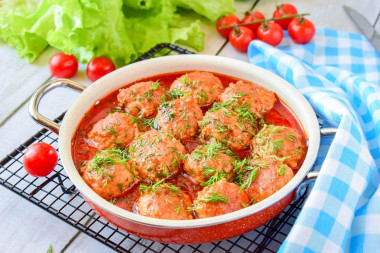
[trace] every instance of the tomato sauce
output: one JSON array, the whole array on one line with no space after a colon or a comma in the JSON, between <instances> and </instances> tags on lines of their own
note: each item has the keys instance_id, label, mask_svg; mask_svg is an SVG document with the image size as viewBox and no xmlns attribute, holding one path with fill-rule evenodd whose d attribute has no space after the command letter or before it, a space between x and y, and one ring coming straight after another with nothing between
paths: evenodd
<instances>
[{"instance_id":1,"label":"tomato sauce","mask_svg":"<svg viewBox=\"0 0 380 253\"><path fill-rule=\"evenodd\" d=\"M78 170L84 162L91 159L98 150L87 140L87 134L92 128L95 123L104 118L113 110L118 110L122 109L118 105L117 99L118 89L110 94L99 100L89 109L81 121L72 140L72 158ZM307 140L302 127L299 121L292 111L287 107L285 103L278 99L275 105L271 110L264 114L264 118L267 123L285 126L297 129L299 133L303 133L303 140L305 144ZM165 181L174 184L178 186L194 200L197 192L204 187L195 184L180 168L180 172L176 177ZM162 74L138 80L133 83L127 84L122 88L128 87L138 82L151 81L159 81L161 86L168 90L173 81L187 72L188 71ZM129 191L130 195L116 200L115 204L127 210L132 210L133 203L140 194L138 187L133 187ZM224 88L228 87L230 83L235 82L241 79L216 73L212 73L221 80ZM190 154L193 150L201 143L196 139L181 142ZM235 153L241 158L247 157L251 156L251 148ZM206 106L202 108L203 114L212 106ZM297 172L304 159L298 163L298 168L293 172Z\"/></svg>"}]
</instances>

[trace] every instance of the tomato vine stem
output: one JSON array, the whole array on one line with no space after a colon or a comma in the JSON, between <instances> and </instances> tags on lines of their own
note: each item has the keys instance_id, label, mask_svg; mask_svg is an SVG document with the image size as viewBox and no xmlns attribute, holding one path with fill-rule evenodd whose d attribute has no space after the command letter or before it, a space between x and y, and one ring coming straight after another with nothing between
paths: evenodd
<instances>
[{"instance_id":1,"label":"tomato vine stem","mask_svg":"<svg viewBox=\"0 0 380 253\"><path fill-rule=\"evenodd\" d=\"M234 25L225 26L223 25L218 28L220 29L226 29L231 28L248 25L259 23L274 21L283 19L300 17L302 18L305 16L310 15L310 13L304 13L300 14L297 14L285 15L281 17L265 19L258 19L251 22L242 23Z\"/></svg>"}]
</instances>

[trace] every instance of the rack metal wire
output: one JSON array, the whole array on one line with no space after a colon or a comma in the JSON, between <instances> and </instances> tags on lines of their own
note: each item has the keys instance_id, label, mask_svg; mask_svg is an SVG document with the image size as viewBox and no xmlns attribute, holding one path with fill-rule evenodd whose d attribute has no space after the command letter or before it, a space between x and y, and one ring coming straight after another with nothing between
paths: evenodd
<instances>
[{"instance_id":1,"label":"rack metal wire","mask_svg":"<svg viewBox=\"0 0 380 253\"><path fill-rule=\"evenodd\" d=\"M307 188L303 190L299 198L290 204L283 212L270 222L248 233L228 240L205 244L191 245L164 244L143 239L137 237L117 228L103 219L95 213L91 209L81 196L67 176L60 161L50 177L36 178L27 174L22 163L24 153L31 144L38 142L45 142L58 149L58 136L46 129L42 129L0 161L0 184L53 215L118 252L238 252L276 252L286 237L299 213L308 194ZM188 50L169 44L159 44L140 57L137 61L171 54L192 54ZM63 114L57 118L55 122L60 123L64 116Z\"/></svg>"}]
</instances>

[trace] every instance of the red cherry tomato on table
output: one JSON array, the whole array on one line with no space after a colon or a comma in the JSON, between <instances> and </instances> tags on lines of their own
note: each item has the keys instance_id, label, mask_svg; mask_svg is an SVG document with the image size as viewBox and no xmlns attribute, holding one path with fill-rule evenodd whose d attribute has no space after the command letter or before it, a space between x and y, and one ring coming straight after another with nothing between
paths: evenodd
<instances>
[{"instance_id":1,"label":"red cherry tomato on table","mask_svg":"<svg viewBox=\"0 0 380 253\"><path fill-rule=\"evenodd\" d=\"M57 164L58 159L58 155L55 149L51 145L44 143L35 143L30 146L26 151L24 155L23 162L24 167L27 172L31 175L37 177L41 177L49 175L54 169Z\"/></svg>"},{"instance_id":2,"label":"red cherry tomato on table","mask_svg":"<svg viewBox=\"0 0 380 253\"><path fill-rule=\"evenodd\" d=\"M75 56L73 55L68 55L64 53L61 52L56 54L50 59L49 63L49 67L51 72L53 76L61 78L67 78L71 77L75 75L78 69L78 62Z\"/></svg>"},{"instance_id":3,"label":"red cherry tomato on table","mask_svg":"<svg viewBox=\"0 0 380 253\"><path fill-rule=\"evenodd\" d=\"M283 37L283 31L281 27L281 26L274 22L270 22L268 23L262 23L257 30L257 38L262 41L273 46L276 46L282 41Z\"/></svg>"},{"instance_id":4,"label":"red cherry tomato on table","mask_svg":"<svg viewBox=\"0 0 380 253\"><path fill-rule=\"evenodd\" d=\"M294 42L300 44L305 44L307 43L314 37L315 33L315 28L313 23L307 19L302 17L303 18L294 18L290 23L288 29L289 35Z\"/></svg>"},{"instance_id":5,"label":"red cherry tomato on table","mask_svg":"<svg viewBox=\"0 0 380 253\"><path fill-rule=\"evenodd\" d=\"M248 48L250 42L255 38L254 34L249 28L245 27L238 27L231 31L231 33L229 35L229 40L232 46L236 49L242 52L246 52Z\"/></svg>"},{"instance_id":6,"label":"red cherry tomato on table","mask_svg":"<svg viewBox=\"0 0 380 253\"><path fill-rule=\"evenodd\" d=\"M219 28L222 26L226 26L235 25L240 23L240 20L234 15L228 15L220 18L217 22L216 27L219 34L225 38L228 38L230 33L233 29L234 28L229 28L223 29Z\"/></svg>"},{"instance_id":7,"label":"red cherry tomato on table","mask_svg":"<svg viewBox=\"0 0 380 253\"><path fill-rule=\"evenodd\" d=\"M276 18L281 17L284 15L290 15L297 14L298 12L296 8L296 7L291 4L282 4L278 6L277 5L276 9L273 14L273 18ZM287 29L289 24L292 20L294 18L285 18L287 19L276 20L275 22L279 24L282 28L286 30Z\"/></svg>"},{"instance_id":8,"label":"red cherry tomato on table","mask_svg":"<svg viewBox=\"0 0 380 253\"><path fill-rule=\"evenodd\" d=\"M96 57L89 62L87 66L87 75L90 80L94 82L95 81L105 75L115 70L115 66L111 60L105 57Z\"/></svg>"},{"instance_id":9,"label":"red cherry tomato on table","mask_svg":"<svg viewBox=\"0 0 380 253\"><path fill-rule=\"evenodd\" d=\"M247 23L252 22L256 20L263 19L265 19L264 15L260 12L256 11L251 12L253 13L249 13L242 19L241 23ZM256 24L245 25L245 27L247 27L253 31L255 34L257 30L257 29L260 25L260 23L254 23Z\"/></svg>"}]
</instances>

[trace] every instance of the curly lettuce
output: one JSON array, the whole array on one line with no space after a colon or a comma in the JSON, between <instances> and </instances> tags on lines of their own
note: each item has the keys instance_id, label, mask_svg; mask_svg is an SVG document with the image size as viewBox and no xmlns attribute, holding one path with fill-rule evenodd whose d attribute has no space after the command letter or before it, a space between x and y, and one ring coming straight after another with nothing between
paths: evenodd
<instances>
[{"instance_id":1,"label":"curly lettuce","mask_svg":"<svg viewBox=\"0 0 380 253\"><path fill-rule=\"evenodd\" d=\"M208 1L198 0L189 1L179 0L48 0L41 0L39 4L32 0L3 0L0 4L0 38L14 48L18 54L29 62L33 62L49 45L66 53L75 55L80 62L85 63L98 56L105 56L111 59L117 67L127 64L157 44L162 43L178 43L187 45L199 51L203 50L204 35L200 30L200 21L183 19L177 10L185 8L195 12L214 22L221 15L234 12L233 0L212 0Z\"/></svg>"}]
</instances>

